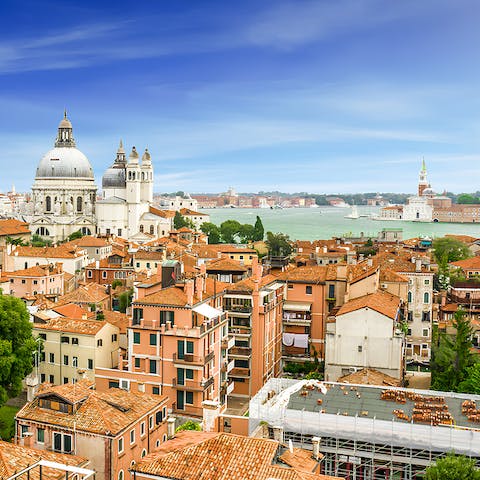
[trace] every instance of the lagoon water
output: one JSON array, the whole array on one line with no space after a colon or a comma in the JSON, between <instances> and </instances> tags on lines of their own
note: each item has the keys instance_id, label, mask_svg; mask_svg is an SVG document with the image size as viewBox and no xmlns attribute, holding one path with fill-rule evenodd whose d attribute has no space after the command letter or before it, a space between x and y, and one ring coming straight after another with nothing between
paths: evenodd
<instances>
[{"instance_id":1,"label":"lagoon water","mask_svg":"<svg viewBox=\"0 0 480 480\"><path fill-rule=\"evenodd\" d=\"M379 221L364 217L356 219L348 219L343 217L351 212L351 208L322 207L317 208L262 209L225 208L205 209L200 210L209 214L211 221L219 226L224 220L233 219L243 223L254 224L257 214L262 220L265 231L280 232L288 234L291 239L313 240L318 239L326 239L347 234L358 234L362 232L367 236L376 237L378 232L384 228L403 228L403 238L409 238L421 235L427 235L431 237L439 237L447 234L458 234L469 235L480 238L480 224L430 223L399 221ZM379 214L380 208L378 207L358 206L358 214Z\"/></svg>"}]
</instances>

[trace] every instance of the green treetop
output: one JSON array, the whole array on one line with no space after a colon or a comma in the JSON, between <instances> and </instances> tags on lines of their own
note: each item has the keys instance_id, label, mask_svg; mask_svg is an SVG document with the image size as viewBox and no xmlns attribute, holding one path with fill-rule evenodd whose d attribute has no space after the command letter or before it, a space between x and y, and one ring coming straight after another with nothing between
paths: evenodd
<instances>
[{"instance_id":1,"label":"green treetop","mask_svg":"<svg viewBox=\"0 0 480 480\"><path fill-rule=\"evenodd\" d=\"M480 471L475 466L475 460L462 456L458 456L453 453L451 453L446 456L437 460L427 468L424 478L426 480L480 480Z\"/></svg>"}]
</instances>

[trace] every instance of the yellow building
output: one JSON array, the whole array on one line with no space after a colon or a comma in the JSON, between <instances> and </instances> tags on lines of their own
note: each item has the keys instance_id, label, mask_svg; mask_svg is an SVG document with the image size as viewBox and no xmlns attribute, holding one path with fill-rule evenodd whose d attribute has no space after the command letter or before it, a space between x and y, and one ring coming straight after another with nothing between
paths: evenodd
<instances>
[{"instance_id":1,"label":"yellow building","mask_svg":"<svg viewBox=\"0 0 480 480\"><path fill-rule=\"evenodd\" d=\"M105 321L93 320L81 320L62 317L48 319L45 323L33 323L33 336L43 339L43 349L40 354L40 361L38 367L39 381L55 384L73 383L83 376L77 371L82 370L90 380L94 380L95 367L114 368L118 365L119 333L119 328Z\"/></svg>"}]
</instances>

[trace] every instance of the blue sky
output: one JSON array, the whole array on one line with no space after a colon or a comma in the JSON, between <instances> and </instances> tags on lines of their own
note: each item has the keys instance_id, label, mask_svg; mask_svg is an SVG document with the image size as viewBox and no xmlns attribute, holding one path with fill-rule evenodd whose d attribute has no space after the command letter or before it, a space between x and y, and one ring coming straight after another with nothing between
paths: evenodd
<instances>
[{"instance_id":1,"label":"blue sky","mask_svg":"<svg viewBox=\"0 0 480 480\"><path fill-rule=\"evenodd\" d=\"M302 191L321 193L373 191L414 191L422 156L426 159L431 184L436 190L469 191L480 189L480 74L480 3L476 0L361 0L183 1L145 0L134 2L83 1L1 0L2 31L0 35L0 190L8 190L13 182L19 191L30 189L38 160L51 148L64 107L68 109L78 147L89 157L100 186L102 172L112 163L120 137L127 147L150 148L155 168L155 191L220 192L232 186L241 192L265 190Z\"/></svg>"}]
</instances>

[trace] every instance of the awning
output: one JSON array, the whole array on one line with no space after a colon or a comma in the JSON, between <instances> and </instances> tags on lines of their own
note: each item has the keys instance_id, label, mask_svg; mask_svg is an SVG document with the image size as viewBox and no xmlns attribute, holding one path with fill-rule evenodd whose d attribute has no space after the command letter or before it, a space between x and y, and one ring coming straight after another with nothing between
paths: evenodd
<instances>
[{"instance_id":1,"label":"awning","mask_svg":"<svg viewBox=\"0 0 480 480\"><path fill-rule=\"evenodd\" d=\"M283 305L283 310L286 311L298 311L307 312L311 311L311 306L312 304L307 302L291 301L285 301Z\"/></svg>"},{"instance_id":2,"label":"awning","mask_svg":"<svg viewBox=\"0 0 480 480\"><path fill-rule=\"evenodd\" d=\"M220 316L223 312L205 303L204 303L197 306L192 309L193 311L202 315L203 316L209 318L207 319L212 319Z\"/></svg>"}]
</instances>

